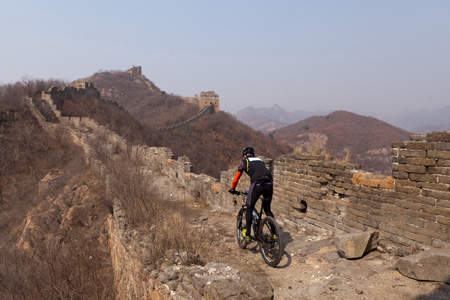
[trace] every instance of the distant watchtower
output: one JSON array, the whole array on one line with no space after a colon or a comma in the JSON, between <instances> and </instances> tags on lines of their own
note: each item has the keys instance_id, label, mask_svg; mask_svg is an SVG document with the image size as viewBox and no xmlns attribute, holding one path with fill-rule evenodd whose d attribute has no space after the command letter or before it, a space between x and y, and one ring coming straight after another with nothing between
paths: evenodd
<instances>
[{"instance_id":1,"label":"distant watchtower","mask_svg":"<svg viewBox=\"0 0 450 300\"><path fill-rule=\"evenodd\" d=\"M125 72L132 75L142 75L142 67L140 66L135 66Z\"/></svg>"},{"instance_id":2,"label":"distant watchtower","mask_svg":"<svg viewBox=\"0 0 450 300\"><path fill-rule=\"evenodd\" d=\"M220 111L219 106L219 96L213 91L210 91L206 92L201 92L199 97L197 95L193 98L196 98L198 102L201 109L210 105L214 105L214 112L217 113Z\"/></svg>"}]
</instances>

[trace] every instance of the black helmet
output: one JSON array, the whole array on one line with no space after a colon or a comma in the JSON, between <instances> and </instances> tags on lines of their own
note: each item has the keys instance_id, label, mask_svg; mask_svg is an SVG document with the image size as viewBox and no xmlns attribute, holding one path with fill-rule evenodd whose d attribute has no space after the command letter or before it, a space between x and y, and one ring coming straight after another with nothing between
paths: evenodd
<instances>
[{"instance_id":1,"label":"black helmet","mask_svg":"<svg viewBox=\"0 0 450 300\"><path fill-rule=\"evenodd\" d=\"M243 155L252 154L250 155L255 155L255 152L253 148L251 147L246 147L243 151Z\"/></svg>"}]
</instances>

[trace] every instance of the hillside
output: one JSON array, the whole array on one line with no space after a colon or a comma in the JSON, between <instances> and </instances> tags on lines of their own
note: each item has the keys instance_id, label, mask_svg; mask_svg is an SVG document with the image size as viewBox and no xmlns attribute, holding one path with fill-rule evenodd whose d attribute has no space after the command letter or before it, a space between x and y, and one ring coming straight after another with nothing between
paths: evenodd
<instances>
[{"instance_id":1,"label":"hillside","mask_svg":"<svg viewBox=\"0 0 450 300\"><path fill-rule=\"evenodd\" d=\"M40 90L45 90L54 85L65 85L62 81L43 81L37 80L4 85L0 85L0 229L2 235L0 242L0 299L80 299L95 298L112 299L114 295L114 286L110 255L106 237L102 228L110 211L102 199L105 192L103 184L91 173L84 160L82 149L73 142L73 136L62 128L46 131L41 127L25 102L23 96L31 95Z\"/></svg>"},{"instance_id":2,"label":"hillside","mask_svg":"<svg viewBox=\"0 0 450 300\"><path fill-rule=\"evenodd\" d=\"M350 154L350 162L362 165L362 169L369 171L378 172L385 174L390 174L391 170L391 142L408 140L411 133L374 118L360 115L344 111L337 111L325 116L317 116L306 119L299 122L279 129L272 134L276 141L284 141L295 147L302 147L305 151L309 151L318 146L325 149L338 157L345 157L348 150Z\"/></svg>"},{"instance_id":3,"label":"hillside","mask_svg":"<svg viewBox=\"0 0 450 300\"><path fill-rule=\"evenodd\" d=\"M262 156L270 158L275 158L281 155L292 151L291 147L282 142L277 142L260 132L255 131L236 119L228 113L221 112L217 114L212 114L202 118L186 127L182 129L175 130L164 135L164 141L167 146L171 148L176 156L186 155L192 161L201 166L201 169L194 164L194 172L199 173L204 173L219 178L220 172L231 168L236 168L242 157L242 151L248 144L255 148L257 156Z\"/></svg>"},{"instance_id":4,"label":"hillside","mask_svg":"<svg viewBox=\"0 0 450 300\"><path fill-rule=\"evenodd\" d=\"M139 72L109 71L105 71L96 73L89 77L77 80L82 81L92 82L96 88L100 91L102 99L118 103L121 106L143 125L149 126L155 128L168 126L183 121L196 114L199 109L197 105L187 102L181 97L161 91L158 87Z\"/></svg>"},{"instance_id":5,"label":"hillside","mask_svg":"<svg viewBox=\"0 0 450 300\"><path fill-rule=\"evenodd\" d=\"M137 136L141 135L148 146L162 146L171 148L176 158L184 155L190 158L195 173L204 173L218 178L221 171L238 164L241 157L242 149L250 145L256 149L258 155L273 158L291 152L292 148L283 142L279 142L253 129L239 121L228 113L222 112L209 115L184 128L162 133L157 128L161 126L171 125L188 119L196 114L199 110L199 106L186 101L182 97L168 94L163 92L144 76L140 74L114 71L97 73L90 77L80 80L93 82L95 86L101 93L101 98L111 105L115 103L124 108L124 113L132 117L143 126L127 125L131 130L126 130L132 136L133 131ZM119 113L108 113L112 118L108 123L115 124L121 122L123 117L119 117Z\"/></svg>"}]
</instances>

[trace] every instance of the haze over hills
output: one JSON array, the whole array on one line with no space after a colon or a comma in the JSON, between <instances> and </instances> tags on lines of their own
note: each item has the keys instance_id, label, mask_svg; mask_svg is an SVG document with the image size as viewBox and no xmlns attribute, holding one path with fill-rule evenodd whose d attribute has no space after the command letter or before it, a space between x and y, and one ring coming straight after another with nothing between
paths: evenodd
<instances>
[{"instance_id":1,"label":"haze over hills","mask_svg":"<svg viewBox=\"0 0 450 300\"><path fill-rule=\"evenodd\" d=\"M319 115L325 115L331 112L331 110L326 112L324 111L308 111L298 110L290 112L276 104L271 107L264 108L255 108L250 106L241 110L234 114L238 119L256 130L258 130L266 133L291 124L295 123L311 116Z\"/></svg>"},{"instance_id":2,"label":"haze over hills","mask_svg":"<svg viewBox=\"0 0 450 300\"><path fill-rule=\"evenodd\" d=\"M391 146L392 142L409 140L411 133L374 118L360 115L344 111L336 111L326 116L317 116L311 117L291 125L278 129L272 133L275 140L287 142L294 147L302 147L304 151L310 151L317 147L324 149L339 157L345 157L348 150L350 154L350 162L362 165L362 169L374 172L379 172L383 174L390 174L391 170Z\"/></svg>"},{"instance_id":3,"label":"haze over hills","mask_svg":"<svg viewBox=\"0 0 450 300\"><path fill-rule=\"evenodd\" d=\"M254 129L267 133L297 122L312 116L323 116L332 112L332 110L326 111L308 111L298 110L290 112L281 107L277 103L271 107L248 107L239 111L234 114L237 118ZM384 121L395 126L414 133L421 134L434 131L445 131L450 130L450 104L435 110L429 110L425 109L414 111L407 111L394 115L388 115L364 113L362 115L368 115Z\"/></svg>"},{"instance_id":4,"label":"haze over hills","mask_svg":"<svg viewBox=\"0 0 450 300\"><path fill-rule=\"evenodd\" d=\"M445 131L450 130L450 105L447 105L435 110L431 110L425 109L406 113L395 116L387 117L379 117L382 119L394 125L407 130L415 133L422 134L429 132L436 131Z\"/></svg>"}]
</instances>

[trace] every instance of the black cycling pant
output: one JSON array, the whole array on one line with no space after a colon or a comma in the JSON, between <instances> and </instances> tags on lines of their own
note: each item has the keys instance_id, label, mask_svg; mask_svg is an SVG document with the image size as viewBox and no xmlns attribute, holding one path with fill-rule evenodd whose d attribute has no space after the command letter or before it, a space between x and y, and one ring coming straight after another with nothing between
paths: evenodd
<instances>
[{"instance_id":1,"label":"black cycling pant","mask_svg":"<svg viewBox=\"0 0 450 300\"><path fill-rule=\"evenodd\" d=\"M259 183L252 183L249 190L248 195L247 201L246 220L246 225L247 235L249 235L251 226L252 218L252 212L254 208L257 201L262 194L263 200L262 207L266 215L267 216L274 217L273 213L272 213L270 208L273 194L273 184L270 180L269 182Z\"/></svg>"}]
</instances>

